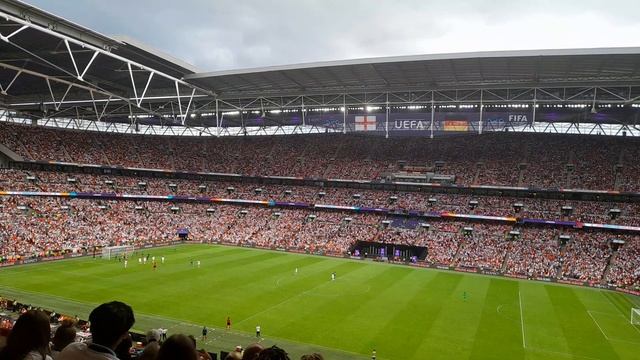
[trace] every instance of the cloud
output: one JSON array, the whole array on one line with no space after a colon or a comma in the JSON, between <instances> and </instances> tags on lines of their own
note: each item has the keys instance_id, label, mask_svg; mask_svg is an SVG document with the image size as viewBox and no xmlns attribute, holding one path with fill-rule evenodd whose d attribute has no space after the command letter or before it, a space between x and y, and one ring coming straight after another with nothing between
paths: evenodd
<instances>
[{"instance_id":1,"label":"cloud","mask_svg":"<svg viewBox=\"0 0 640 360\"><path fill-rule=\"evenodd\" d=\"M636 34L640 33L640 19L635 16L640 8L640 2L583 0L578 3L570 1L522 1L516 0L468 1L314 0L235 1L231 0L205 1L97 0L81 1L30 0L33 4L53 13L108 35L125 34L191 63L206 71L366 57L451 52L553 48L637 46Z\"/></svg>"}]
</instances>

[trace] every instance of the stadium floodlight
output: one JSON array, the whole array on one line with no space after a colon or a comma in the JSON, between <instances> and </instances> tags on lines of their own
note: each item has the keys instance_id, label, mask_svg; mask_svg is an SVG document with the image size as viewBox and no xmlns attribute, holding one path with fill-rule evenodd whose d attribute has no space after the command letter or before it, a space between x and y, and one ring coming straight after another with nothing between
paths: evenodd
<instances>
[{"instance_id":1,"label":"stadium floodlight","mask_svg":"<svg viewBox=\"0 0 640 360\"><path fill-rule=\"evenodd\" d=\"M632 325L640 325L640 308L632 308L631 311L631 318L630 320Z\"/></svg>"}]
</instances>

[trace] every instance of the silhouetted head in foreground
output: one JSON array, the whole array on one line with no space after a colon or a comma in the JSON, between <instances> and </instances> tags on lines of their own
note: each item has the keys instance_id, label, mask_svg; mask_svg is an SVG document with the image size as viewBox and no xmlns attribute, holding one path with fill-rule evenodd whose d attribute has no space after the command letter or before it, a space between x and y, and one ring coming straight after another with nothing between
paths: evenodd
<instances>
[{"instance_id":1,"label":"silhouetted head in foreground","mask_svg":"<svg viewBox=\"0 0 640 360\"><path fill-rule=\"evenodd\" d=\"M9 334L5 348L0 353L0 359L5 360L23 360L31 351L36 352L41 355L44 360L47 354L50 337L50 327L49 318L44 312L35 310L30 310L20 316Z\"/></svg>"},{"instance_id":2,"label":"silhouetted head in foreground","mask_svg":"<svg viewBox=\"0 0 640 360\"><path fill-rule=\"evenodd\" d=\"M290 360L287 353L282 349L275 345L273 346L265 349L260 352L257 358L257 360Z\"/></svg>"},{"instance_id":3,"label":"silhouetted head in foreground","mask_svg":"<svg viewBox=\"0 0 640 360\"><path fill-rule=\"evenodd\" d=\"M129 305L118 301L114 301L100 305L94 309L89 316L90 325L90 329L92 336L92 342L112 349L116 348L120 342L128 336L128 332L135 322L133 311Z\"/></svg>"}]
</instances>

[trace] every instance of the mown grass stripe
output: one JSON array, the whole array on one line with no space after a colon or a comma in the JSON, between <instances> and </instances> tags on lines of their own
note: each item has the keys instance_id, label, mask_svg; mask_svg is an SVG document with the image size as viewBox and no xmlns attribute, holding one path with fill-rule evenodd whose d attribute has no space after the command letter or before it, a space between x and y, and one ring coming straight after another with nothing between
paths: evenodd
<instances>
[{"instance_id":1,"label":"mown grass stripe","mask_svg":"<svg viewBox=\"0 0 640 360\"><path fill-rule=\"evenodd\" d=\"M396 334L403 333L404 335L388 346L391 354L408 359L418 359L422 357L418 352L420 344L430 341L429 336L441 312L446 306L444 299L449 298L454 291L462 277L453 277L449 274L439 273L430 279L419 284L411 291L405 290L407 296L391 309L387 308L386 311L392 311L393 316L387 320L383 329L379 330L373 338L374 344L383 344ZM405 331L409 328L414 331Z\"/></svg>"},{"instance_id":2,"label":"mown grass stripe","mask_svg":"<svg viewBox=\"0 0 640 360\"><path fill-rule=\"evenodd\" d=\"M203 323L214 329L210 347L224 349L251 343L256 322L262 325L267 344L277 342L289 350L293 359L310 350L320 350L328 358L361 360L369 357L372 346L377 347L379 359L469 359L512 358L499 348L514 349L515 358L520 358L522 317L526 327L527 360L563 360L569 358L606 360L618 357L625 360L637 360L638 346L620 341L606 342L584 309L612 314L623 311L628 319L628 307L634 300L624 296L602 295L602 291L443 271L422 269L387 264L212 245L187 245L143 251L157 257L165 255L167 261L154 272L150 264L138 266L136 257L126 270L116 261L86 258L0 269L0 286L0 294L15 295L26 301L86 317L95 304L116 299L131 303L140 316L135 328L142 331L151 326L168 326L173 330L197 335ZM518 291L502 282L519 284L522 295L523 314L519 316ZM602 320L603 331L615 338L614 324ZM232 317L233 329L228 332L220 331L228 314ZM190 266L190 259L201 259L201 269ZM330 281L331 271L338 271L338 281ZM300 270L298 275L293 274L296 267Z\"/></svg>"},{"instance_id":3,"label":"mown grass stripe","mask_svg":"<svg viewBox=\"0 0 640 360\"><path fill-rule=\"evenodd\" d=\"M550 286L546 286L545 288L560 320L560 325L567 343L573 354L585 357L589 357L603 359L619 359L618 355L609 342L604 337L600 330L588 313L583 304L575 293L573 288L568 287Z\"/></svg>"},{"instance_id":4,"label":"mown grass stripe","mask_svg":"<svg viewBox=\"0 0 640 360\"><path fill-rule=\"evenodd\" d=\"M470 359L485 359L488 353L493 357L498 358L523 359L525 355L525 351L521 343L521 325L519 314L515 313L508 316L497 316L496 309L503 304L507 304L518 300L519 287L516 281L500 279L491 279L489 287L482 311L482 317L476 333L473 348ZM518 309L515 305L513 311Z\"/></svg>"}]
</instances>

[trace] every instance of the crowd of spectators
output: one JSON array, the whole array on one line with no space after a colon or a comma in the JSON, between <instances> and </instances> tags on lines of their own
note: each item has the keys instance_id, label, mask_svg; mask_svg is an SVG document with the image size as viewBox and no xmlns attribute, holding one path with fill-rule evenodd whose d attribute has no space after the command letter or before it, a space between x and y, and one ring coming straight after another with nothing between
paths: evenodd
<instances>
[{"instance_id":1,"label":"crowd of spectators","mask_svg":"<svg viewBox=\"0 0 640 360\"><path fill-rule=\"evenodd\" d=\"M446 211L460 213L547 219L640 226L640 203L632 203L596 201L561 200L533 198L522 198L503 196L483 196L414 192L381 191L335 188L327 188L210 181L98 175L88 174L0 169L0 190L26 191L65 192L72 191L151 195L161 196L172 195L204 196L218 198L245 199L249 200L303 202L313 204L329 204L362 207L400 209L423 211Z\"/></svg>"},{"instance_id":2,"label":"crowd of spectators","mask_svg":"<svg viewBox=\"0 0 640 360\"><path fill-rule=\"evenodd\" d=\"M307 178L380 179L405 169L405 165L417 165L428 172L455 176L458 184L466 185L475 184L521 186L540 188L580 188L606 190L639 191L638 167L634 161L637 157L638 140L633 138L603 137L591 137L568 135L498 133L479 136L465 136L430 139L420 138L387 139L354 135L332 134L319 135L227 138L176 137L112 134L61 130L32 126L2 123L0 127L0 142L26 159L158 169L236 173L246 175L294 176Z\"/></svg>"},{"instance_id":3,"label":"crowd of spectators","mask_svg":"<svg viewBox=\"0 0 640 360\"><path fill-rule=\"evenodd\" d=\"M607 283L620 287L636 288L640 288L640 241L639 241L631 236L618 236L617 238L625 242L613 257L612 264L605 277Z\"/></svg>"},{"instance_id":4,"label":"crowd of spectators","mask_svg":"<svg viewBox=\"0 0 640 360\"><path fill-rule=\"evenodd\" d=\"M508 247L506 236L509 227L504 225L474 223L476 224L469 224L462 228L464 239L455 261L456 266L479 268L496 272L501 270Z\"/></svg>"},{"instance_id":5,"label":"crowd of spectators","mask_svg":"<svg viewBox=\"0 0 640 360\"><path fill-rule=\"evenodd\" d=\"M627 240L619 249L610 247L611 232L566 231L570 240L559 241L560 231L550 227L516 227L494 224L434 220L428 227L392 224L395 218L369 214L167 202L86 200L54 198L0 197L0 258L5 261L86 251L101 246L166 242L178 239L178 230L188 230L189 239L205 242L214 241L237 245L287 249L310 253L345 254L358 242L424 247L426 257L419 260L436 264L484 269L531 277L559 278L590 282L602 281L621 286L638 287L638 237L619 235ZM349 135L329 135L227 138L158 137L75 132L0 123L0 142L27 159L59 161L185 171L203 171L325 178L381 179L400 171L454 175L458 184L484 184L602 189L638 190L640 169L633 163L640 154L637 139L622 138L503 134L445 139L382 139ZM27 170L0 169L0 190L56 192L94 192L151 195L181 195L267 201L273 200L349 206L504 216L640 226L640 204L529 198L278 185ZM509 235L516 228L518 236Z\"/></svg>"},{"instance_id":6,"label":"crowd of spectators","mask_svg":"<svg viewBox=\"0 0 640 360\"><path fill-rule=\"evenodd\" d=\"M424 248L422 262L536 278L570 280L640 289L640 236L610 232L434 219L426 224L399 220L395 217L360 213L206 204L0 196L0 263L89 252L104 246L158 244L177 240L187 232L189 240L343 256L348 255L358 242ZM421 175L429 172L455 176L455 184L640 191L640 144L637 139L539 134L494 134L438 139L411 138L391 139L334 134L324 135L228 138L196 138L109 134L58 130L0 123L0 143L26 159L195 172L210 172L334 179L387 180L397 173ZM228 182L0 169L0 190L55 192L95 192L150 195L183 195L266 201L271 200L349 206L490 215L640 226L640 204L588 201L363 190ZM74 323L63 323L52 338L48 316L37 310L25 310L13 327L0 358L23 359L70 359L96 351L89 345L69 342L77 327ZM132 353L125 335L135 321L131 307L115 302L101 305L90 316L94 344L113 357ZM207 359L206 352L197 350L193 340L177 333L156 347L149 359ZM253 359L289 359L282 349L258 349Z\"/></svg>"},{"instance_id":7,"label":"crowd of spectators","mask_svg":"<svg viewBox=\"0 0 640 360\"><path fill-rule=\"evenodd\" d=\"M429 234L429 240L427 243L428 252L427 253L427 261L434 264L447 265L452 264L453 260L459 249L462 239L462 233L440 232L434 231Z\"/></svg>"},{"instance_id":8,"label":"crowd of spectators","mask_svg":"<svg viewBox=\"0 0 640 360\"><path fill-rule=\"evenodd\" d=\"M569 236L575 238L569 241L561 250L560 255L562 263L560 277L566 279L577 280L583 282L596 283L601 280L609 259L612 253L610 241L607 237L603 237L601 233L584 231L571 231Z\"/></svg>"},{"instance_id":9,"label":"crowd of spectators","mask_svg":"<svg viewBox=\"0 0 640 360\"><path fill-rule=\"evenodd\" d=\"M164 243L179 240L181 230L187 230L189 240L315 253L338 255L348 254L358 243L388 244L422 248L425 255L419 261L447 266L475 268L537 278L562 278L594 283L603 279L607 265L612 262L604 280L615 285L631 287L638 286L638 256L640 239L636 236L608 232L573 229L562 231L552 227L515 226L492 223L432 219L427 222L399 221L397 217L358 213L212 204L172 203L153 201L103 201L63 198L0 196L0 261L6 262L76 253L87 253L104 246ZM625 241L614 253L610 242L614 237Z\"/></svg>"},{"instance_id":10,"label":"crowd of spectators","mask_svg":"<svg viewBox=\"0 0 640 360\"><path fill-rule=\"evenodd\" d=\"M174 360L178 359L191 360L210 360L218 355L198 347L198 340L191 334L175 333L166 338L167 330L153 329L147 332L146 337L130 332L136 320L133 309L128 305L119 301L112 301L100 305L91 311L87 321L60 316L54 312L27 306L21 310L16 320L7 316L0 335L0 359L7 360L77 360L81 359L110 360ZM241 359L248 360L290 360L289 354L283 349L276 346L266 347L258 343L252 343L244 349L240 346L228 352L221 351L220 355L223 360ZM302 355L301 359L323 360L322 355L317 353Z\"/></svg>"},{"instance_id":11,"label":"crowd of spectators","mask_svg":"<svg viewBox=\"0 0 640 360\"><path fill-rule=\"evenodd\" d=\"M542 227L538 228L518 229L519 235L512 241L510 250L508 256L506 268L506 273L516 275L526 276L532 278L555 278L559 269L560 263L560 247L559 232L557 229L548 227Z\"/></svg>"}]
</instances>

